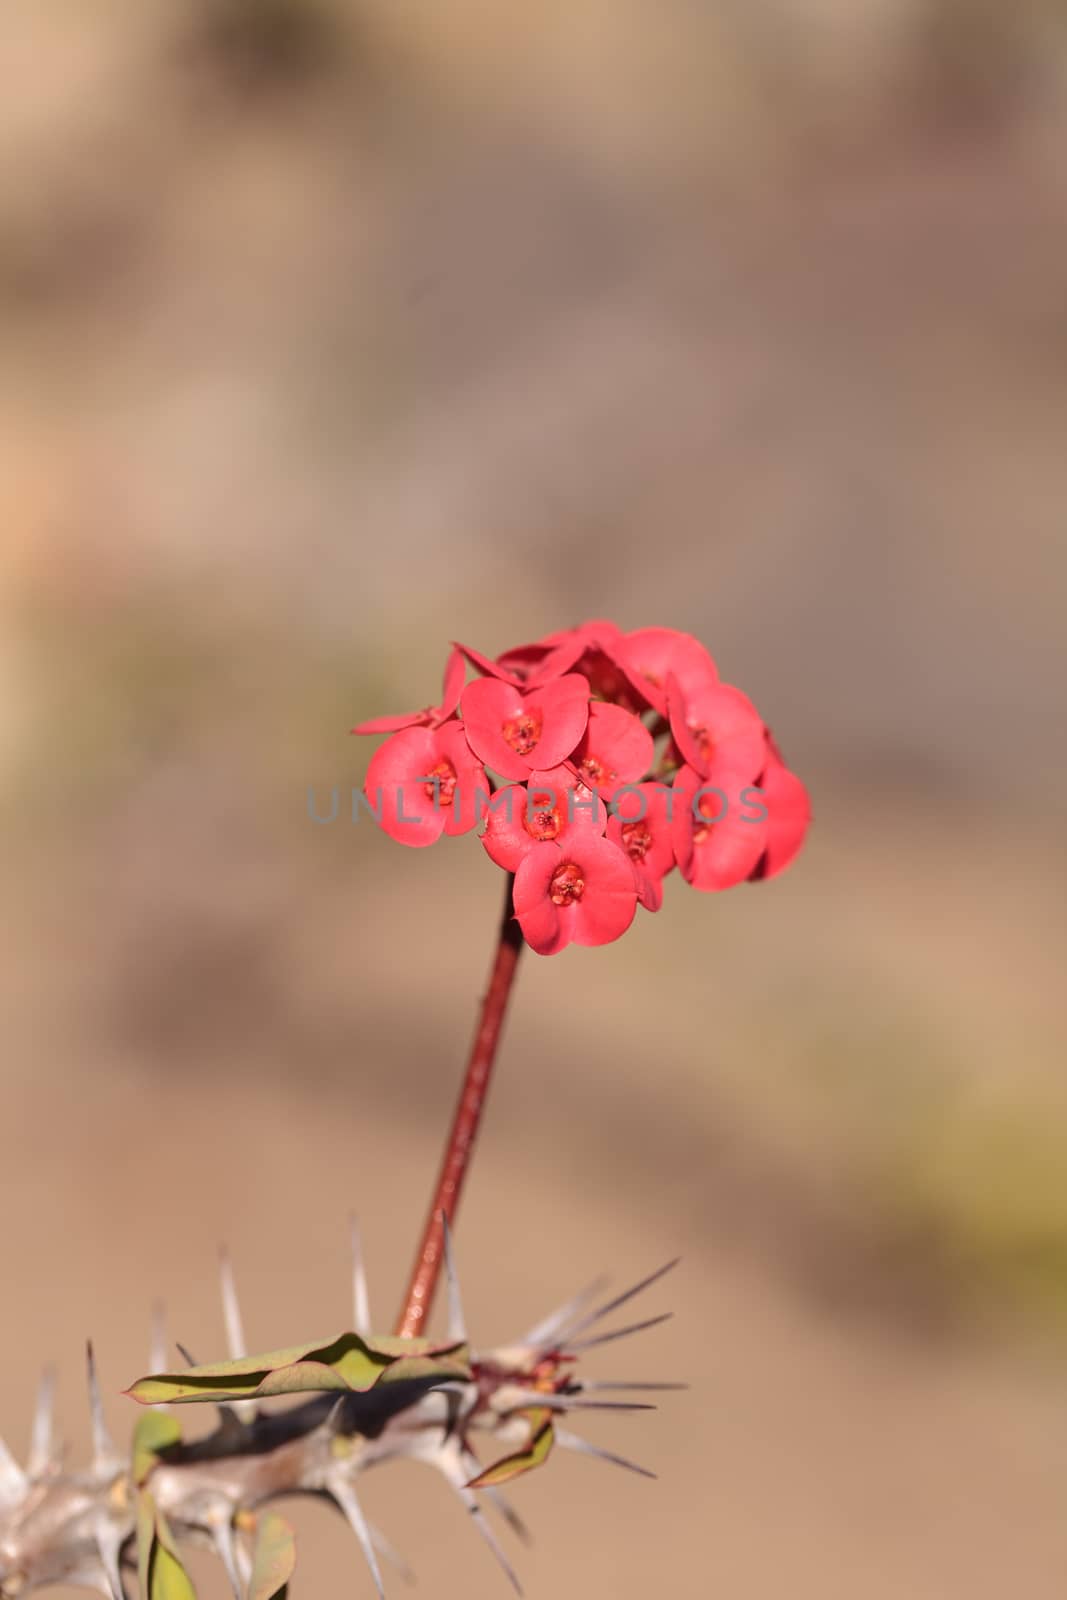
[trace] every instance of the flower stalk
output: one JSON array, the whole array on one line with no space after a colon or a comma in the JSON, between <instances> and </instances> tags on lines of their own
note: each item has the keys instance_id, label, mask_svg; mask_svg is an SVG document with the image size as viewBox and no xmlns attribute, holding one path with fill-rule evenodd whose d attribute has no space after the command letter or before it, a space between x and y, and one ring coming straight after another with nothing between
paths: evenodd
<instances>
[{"instance_id":1,"label":"flower stalk","mask_svg":"<svg viewBox=\"0 0 1067 1600\"><path fill-rule=\"evenodd\" d=\"M524 938L514 914L512 894L515 875L508 874L497 946L453 1119L446 1140L443 1157L396 1332L405 1338L421 1334L427 1325L442 1264L444 1248L444 1223L453 1224L482 1118Z\"/></svg>"}]
</instances>

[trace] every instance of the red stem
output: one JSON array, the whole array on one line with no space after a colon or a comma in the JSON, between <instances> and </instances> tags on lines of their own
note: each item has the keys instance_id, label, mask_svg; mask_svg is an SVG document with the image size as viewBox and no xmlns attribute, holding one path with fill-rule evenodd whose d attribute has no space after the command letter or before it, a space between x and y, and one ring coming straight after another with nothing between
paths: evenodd
<instances>
[{"instance_id":1,"label":"red stem","mask_svg":"<svg viewBox=\"0 0 1067 1600\"><path fill-rule=\"evenodd\" d=\"M496 954L471 1048L462 1088L451 1125L438 1178L397 1329L399 1336L411 1337L422 1333L430 1315L443 1255L442 1212L452 1227L465 1176L471 1161L523 940L512 906L512 879L509 875Z\"/></svg>"}]
</instances>

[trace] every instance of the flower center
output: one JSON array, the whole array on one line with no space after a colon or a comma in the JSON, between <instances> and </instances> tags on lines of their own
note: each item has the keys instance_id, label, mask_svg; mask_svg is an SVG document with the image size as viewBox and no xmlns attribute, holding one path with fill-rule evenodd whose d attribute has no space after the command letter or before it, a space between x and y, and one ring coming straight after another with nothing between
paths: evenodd
<instances>
[{"instance_id":1,"label":"flower center","mask_svg":"<svg viewBox=\"0 0 1067 1600\"><path fill-rule=\"evenodd\" d=\"M552 877L549 887L550 898L555 905L563 907L568 906L581 899L586 887L579 868L575 863L565 863L556 870Z\"/></svg>"},{"instance_id":2,"label":"flower center","mask_svg":"<svg viewBox=\"0 0 1067 1600\"><path fill-rule=\"evenodd\" d=\"M689 724L699 750L704 761L710 764L716 747L715 741L709 731L705 727Z\"/></svg>"},{"instance_id":3,"label":"flower center","mask_svg":"<svg viewBox=\"0 0 1067 1600\"><path fill-rule=\"evenodd\" d=\"M693 834L694 843L702 843L710 837L718 823L722 821L725 811L722 796L717 794L707 794L700 797L697 808L700 814L700 820L695 819Z\"/></svg>"},{"instance_id":4,"label":"flower center","mask_svg":"<svg viewBox=\"0 0 1067 1600\"><path fill-rule=\"evenodd\" d=\"M449 806L452 802L457 780L455 769L447 759L442 759L432 768L427 776L429 781L424 784L424 791L428 799L444 806Z\"/></svg>"},{"instance_id":5,"label":"flower center","mask_svg":"<svg viewBox=\"0 0 1067 1600\"><path fill-rule=\"evenodd\" d=\"M542 720L539 715L527 712L523 712L506 721L502 728L502 735L506 743L521 757L530 753L539 741L542 729Z\"/></svg>"},{"instance_id":6,"label":"flower center","mask_svg":"<svg viewBox=\"0 0 1067 1600\"><path fill-rule=\"evenodd\" d=\"M523 822L527 832L536 840L541 842L554 840L560 831L561 821L558 811L554 808L543 807L529 810L524 814Z\"/></svg>"},{"instance_id":7,"label":"flower center","mask_svg":"<svg viewBox=\"0 0 1067 1600\"><path fill-rule=\"evenodd\" d=\"M622 824L621 831L623 846L632 859L642 862L652 843L651 830L643 819Z\"/></svg>"},{"instance_id":8,"label":"flower center","mask_svg":"<svg viewBox=\"0 0 1067 1600\"><path fill-rule=\"evenodd\" d=\"M608 781L614 777L614 773L608 771L600 760L590 753L582 759L578 768L581 775L590 789L595 789L597 785Z\"/></svg>"}]
</instances>

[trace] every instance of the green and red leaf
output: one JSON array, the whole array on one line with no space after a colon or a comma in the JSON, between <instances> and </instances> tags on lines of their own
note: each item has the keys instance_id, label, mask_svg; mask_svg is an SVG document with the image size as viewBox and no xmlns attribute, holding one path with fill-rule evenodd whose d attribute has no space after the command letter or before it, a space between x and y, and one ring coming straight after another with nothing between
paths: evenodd
<instances>
[{"instance_id":1,"label":"green and red leaf","mask_svg":"<svg viewBox=\"0 0 1067 1600\"><path fill-rule=\"evenodd\" d=\"M166 1520L148 1490L141 1490L138 1501L137 1530L138 1569L141 1600L196 1600L196 1591L183 1566Z\"/></svg>"},{"instance_id":2,"label":"green and red leaf","mask_svg":"<svg viewBox=\"0 0 1067 1600\"><path fill-rule=\"evenodd\" d=\"M430 1386L437 1382L470 1380L471 1371L467 1347L461 1343L439 1344L426 1339L393 1337L364 1338L354 1333L344 1333L332 1341L306 1344L212 1365L195 1366L177 1374L154 1374L138 1380L126 1393L141 1404L227 1402L298 1393L332 1391L366 1393L380 1383L422 1380Z\"/></svg>"},{"instance_id":3,"label":"green and red leaf","mask_svg":"<svg viewBox=\"0 0 1067 1600\"><path fill-rule=\"evenodd\" d=\"M288 1583L295 1567L295 1540L292 1528L285 1518L273 1511L268 1511L259 1516L253 1552L253 1567L247 1600L284 1600L288 1592Z\"/></svg>"},{"instance_id":4,"label":"green and red leaf","mask_svg":"<svg viewBox=\"0 0 1067 1600\"><path fill-rule=\"evenodd\" d=\"M470 1481L469 1487L475 1489L498 1486L541 1465L547 1460L555 1441L552 1412L542 1407L523 1412L530 1425L530 1441L526 1447L499 1460Z\"/></svg>"}]
</instances>

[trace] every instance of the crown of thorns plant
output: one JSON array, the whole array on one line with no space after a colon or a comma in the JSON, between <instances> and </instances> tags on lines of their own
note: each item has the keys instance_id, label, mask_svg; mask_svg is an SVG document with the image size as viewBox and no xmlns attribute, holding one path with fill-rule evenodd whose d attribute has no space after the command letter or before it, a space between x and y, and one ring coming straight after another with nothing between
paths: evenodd
<instances>
[{"instance_id":1,"label":"crown of thorns plant","mask_svg":"<svg viewBox=\"0 0 1067 1600\"><path fill-rule=\"evenodd\" d=\"M463 645L452 648L439 706L361 724L354 732L391 734L371 760L365 789L385 830L404 844L424 845L484 823L483 847L508 876L496 952L405 1299L392 1335L373 1334L358 1231L353 1224L353 1325L337 1337L249 1356L229 1258L221 1259L221 1288L228 1361L200 1366L179 1346L186 1368L168 1371L165 1337L157 1320L148 1375L126 1392L144 1408L128 1452L117 1451L106 1424L92 1347L87 1350L93 1455L84 1470L67 1470L53 1432L53 1375L42 1380L25 1468L0 1440L0 1600L67 1583L123 1600L195 1600L182 1552L203 1545L219 1556L236 1600L281 1600L296 1565L293 1531L274 1504L298 1493L329 1500L351 1525L378 1595L384 1596L382 1562L407 1572L403 1558L363 1514L355 1485L362 1472L403 1458L438 1469L518 1593L519 1583L484 1506L522 1539L527 1531L502 1489L561 1447L652 1477L647 1469L602 1449L567 1426L577 1411L651 1409L651 1402L620 1394L685 1388L681 1382L597 1382L578 1370L588 1351L661 1324L669 1311L616 1325L612 1318L677 1264L671 1262L605 1302L599 1281L505 1347L483 1350L468 1339L449 1234L478 1132L523 944L542 954L613 941L628 929L638 905L658 911L664 878L674 869L700 890L776 876L799 852L810 818L807 796L745 694L720 682L713 661L697 639L665 628L623 632L599 620L506 652L494 661ZM216 1408L214 1429L187 1440L171 1408L200 1403ZM442 1266L447 1280L447 1331L441 1340L424 1335Z\"/></svg>"},{"instance_id":2,"label":"crown of thorns plant","mask_svg":"<svg viewBox=\"0 0 1067 1600\"><path fill-rule=\"evenodd\" d=\"M119 1454L108 1431L91 1346L87 1363L94 1453L84 1471L64 1471L53 1425L53 1375L42 1380L26 1468L0 1445L0 1593L13 1597L58 1584L75 1584L123 1600L134 1574L147 1600L188 1600L195 1592L182 1564L182 1547L208 1546L219 1556L237 1600L268 1600L285 1594L295 1561L293 1532L272 1503L300 1493L330 1501L346 1519L360 1544L377 1593L384 1595L383 1562L407 1573L406 1563L388 1539L366 1521L356 1486L362 1473L403 1458L435 1467L466 1510L517 1593L520 1583L481 1505L482 1498L521 1539L526 1527L502 1492L502 1485L543 1464L557 1445L651 1477L646 1469L598 1447L564 1425L578 1411L649 1409L648 1402L608 1398L612 1393L680 1388L680 1384L597 1382L577 1372L584 1353L665 1321L667 1312L625 1326L602 1325L671 1269L673 1262L603 1304L593 1304L603 1285L592 1285L506 1347L478 1350L468 1336L446 1231L448 1322L443 1340L373 1335L357 1233L354 1229L353 1329L332 1338L253 1356L246 1353L232 1270L223 1257L221 1283L229 1361L167 1372L162 1330L157 1327L150 1360L154 1371L131 1386L129 1396L151 1409L136 1427L129 1455ZM187 1441L170 1407L212 1404L218 1420L210 1433ZM289 1409L271 1408L271 1399L306 1396Z\"/></svg>"}]
</instances>

